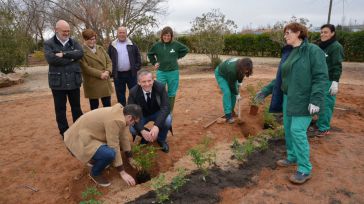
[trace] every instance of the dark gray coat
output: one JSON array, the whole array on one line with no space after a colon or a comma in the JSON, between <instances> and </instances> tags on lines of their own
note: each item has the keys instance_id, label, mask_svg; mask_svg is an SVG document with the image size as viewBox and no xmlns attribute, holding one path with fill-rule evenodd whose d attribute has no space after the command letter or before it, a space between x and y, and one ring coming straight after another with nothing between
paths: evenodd
<instances>
[{"instance_id":1,"label":"dark gray coat","mask_svg":"<svg viewBox=\"0 0 364 204\"><path fill-rule=\"evenodd\" d=\"M79 60L83 57L83 52L82 48L78 42L70 38L65 47L55 36L45 42L44 45L45 57L49 65L49 71L48 76L49 88L56 90L71 90L81 87L82 82L81 70ZM63 52L63 57L61 58L55 55L55 54L59 52Z\"/></svg>"}]
</instances>

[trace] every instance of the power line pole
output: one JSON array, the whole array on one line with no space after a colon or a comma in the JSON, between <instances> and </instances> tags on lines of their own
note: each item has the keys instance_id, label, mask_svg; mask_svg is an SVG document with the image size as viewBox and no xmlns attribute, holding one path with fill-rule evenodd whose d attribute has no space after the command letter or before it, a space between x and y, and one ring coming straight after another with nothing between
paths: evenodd
<instances>
[{"instance_id":1,"label":"power line pole","mask_svg":"<svg viewBox=\"0 0 364 204\"><path fill-rule=\"evenodd\" d=\"M331 11L332 7L332 0L330 0L329 10L328 17L327 24L330 24Z\"/></svg>"}]
</instances>

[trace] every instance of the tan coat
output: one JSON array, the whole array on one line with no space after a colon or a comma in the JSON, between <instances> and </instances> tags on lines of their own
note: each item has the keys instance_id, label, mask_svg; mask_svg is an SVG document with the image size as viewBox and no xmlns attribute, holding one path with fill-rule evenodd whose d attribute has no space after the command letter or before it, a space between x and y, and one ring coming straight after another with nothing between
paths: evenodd
<instances>
[{"instance_id":1,"label":"tan coat","mask_svg":"<svg viewBox=\"0 0 364 204\"><path fill-rule=\"evenodd\" d=\"M116 156L113 164L115 167L123 165L120 148L124 151L131 151L130 139L129 141L130 135L129 128L126 124L124 115L123 114L123 107L119 103L111 107L101 108L88 112L80 117L64 134L64 141L69 150L72 152L74 156L86 164L90 160L101 145L106 144L115 150Z\"/></svg>"},{"instance_id":2,"label":"tan coat","mask_svg":"<svg viewBox=\"0 0 364 204\"><path fill-rule=\"evenodd\" d=\"M83 86L85 97L92 99L97 99L102 97L111 96L113 90L110 79L106 80L102 80L100 77L102 72L107 71L111 74L112 70L112 66L111 61L108 55L102 46L96 45L96 53L93 53L87 46L83 46L84 54L83 58L80 61L80 63L84 80Z\"/></svg>"}]
</instances>

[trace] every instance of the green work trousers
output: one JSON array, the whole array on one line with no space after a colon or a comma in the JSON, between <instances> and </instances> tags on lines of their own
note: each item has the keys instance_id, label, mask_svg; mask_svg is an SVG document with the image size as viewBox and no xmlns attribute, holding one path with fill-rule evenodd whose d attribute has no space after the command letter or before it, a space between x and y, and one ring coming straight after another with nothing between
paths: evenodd
<instances>
[{"instance_id":1,"label":"green work trousers","mask_svg":"<svg viewBox=\"0 0 364 204\"><path fill-rule=\"evenodd\" d=\"M169 97L175 97L179 86L179 70L167 71L163 71L157 70L156 77L157 77L157 81L161 82L163 85L167 87L168 98Z\"/></svg>"},{"instance_id":2,"label":"green work trousers","mask_svg":"<svg viewBox=\"0 0 364 204\"><path fill-rule=\"evenodd\" d=\"M336 100L336 96L331 96L329 91L332 81L328 81L326 85L327 85L326 88L325 97L324 106L320 111L318 119L316 123L317 126L320 131L325 131L330 130L330 124L332 117Z\"/></svg>"},{"instance_id":3,"label":"green work trousers","mask_svg":"<svg viewBox=\"0 0 364 204\"><path fill-rule=\"evenodd\" d=\"M236 95L231 93L231 91L228 82L220 75L218 71L218 66L215 70L215 77L220 88L223 94L223 107L225 115L227 114L231 114L235 106L236 102ZM236 88L238 85L237 81L235 84Z\"/></svg>"},{"instance_id":4,"label":"green work trousers","mask_svg":"<svg viewBox=\"0 0 364 204\"><path fill-rule=\"evenodd\" d=\"M170 109L171 113L173 112L174 105L175 101L175 97L179 86L179 70L167 71L163 71L157 70L156 77L157 75L157 81L161 82L163 85L167 87L167 93L168 93Z\"/></svg>"},{"instance_id":5,"label":"green work trousers","mask_svg":"<svg viewBox=\"0 0 364 204\"><path fill-rule=\"evenodd\" d=\"M287 97L288 96L284 95L283 106L283 115L284 113L283 121L284 125L285 135L287 154L287 159L292 162L296 162L298 167L297 171L302 172L300 173L311 174L312 166L310 162L310 149L307 137L306 131L312 119L311 116L287 116Z\"/></svg>"}]
</instances>

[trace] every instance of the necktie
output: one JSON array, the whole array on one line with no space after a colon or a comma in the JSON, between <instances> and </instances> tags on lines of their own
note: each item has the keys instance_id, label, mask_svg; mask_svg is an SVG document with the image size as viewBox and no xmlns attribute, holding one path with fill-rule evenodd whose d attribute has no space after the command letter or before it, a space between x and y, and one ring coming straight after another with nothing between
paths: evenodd
<instances>
[{"instance_id":1,"label":"necktie","mask_svg":"<svg viewBox=\"0 0 364 204\"><path fill-rule=\"evenodd\" d=\"M148 106L150 107L151 105L151 93L149 92L146 93L147 97L147 101L146 101Z\"/></svg>"}]
</instances>

